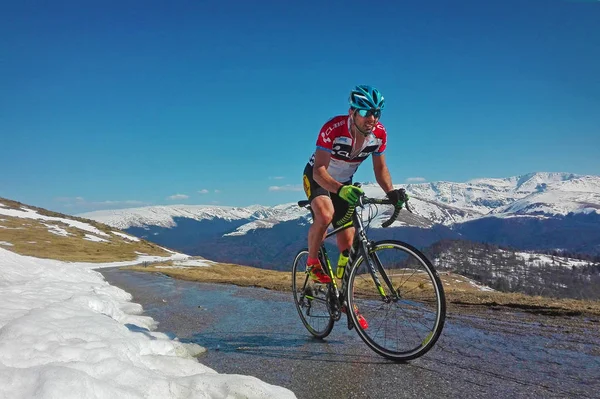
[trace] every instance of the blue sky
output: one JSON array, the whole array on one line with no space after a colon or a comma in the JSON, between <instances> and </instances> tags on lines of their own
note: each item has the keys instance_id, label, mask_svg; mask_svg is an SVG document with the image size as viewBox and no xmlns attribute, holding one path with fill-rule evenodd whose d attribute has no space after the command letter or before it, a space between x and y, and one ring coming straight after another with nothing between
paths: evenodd
<instances>
[{"instance_id":1,"label":"blue sky","mask_svg":"<svg viewBox=\"0 0 600 399\"><path fill-rule=\"evenodd\" d=\"M301 173L313 150L319 129L330 117L347 112L347 95L355 84L370 84L380 88L387 100L382 119L390 135L386 155L395 185L415 181L462 181L482 177L506 177L539 171L600 175L600 1L553 0L453 1L256 1L118 1L86 2L3 2L0 6L0 181L0 196L57 211L74 214L96 209L163 204L273 205L302 199ZM370 159L364 162L354 179L358 181L374 181Z\"/></svg>"}]
</instances>

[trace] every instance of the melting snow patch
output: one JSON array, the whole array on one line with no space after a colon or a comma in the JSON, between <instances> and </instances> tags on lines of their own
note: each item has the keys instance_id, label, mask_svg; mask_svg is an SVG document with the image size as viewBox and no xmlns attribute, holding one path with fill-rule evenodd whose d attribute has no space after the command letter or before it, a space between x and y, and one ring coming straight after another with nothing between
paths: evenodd
<instances>
[{"instance_id":1,"label":"melting snow patch","mask_svg":"<svg viewBox=\"0 0 600 399\"><path fill-rule=\"evenodd\" d=\"M13 244L8 242L2 241L0 241L0 245L9 246L13 246Z\"/></svg>"},{"instance_id":2,"label":"melting snow patch","mask_svg":"<svg viewBox=\"0 0 600 399\"><path fill-rule=\"evenodd\" d=\"M185 259L183 260L177 260L173 261L173 265L169 266L165 265L161 266L156 266L157 269L184 269L198 267L210 267L216 263L216 262L203 259Z\"/></svg>"},{"instance_id":3,"label":"melting snow patch","mask_svg":"<svg viewBox=\"0 0 600 399\"><path fill-rule=\"evenodd\" d=\"M35 211L24 207L20 209L0 209L0 214L2 215L14 217L49 221L60 222L64 223L70 226L102 236L109 236L108 234L103 232L97 228L87 223L82 222L74 220L56 217L47 216L39 214Z\"/></svg>"},{"instance_id":4,"label":"melting snow patch","mask_svg":"<svg viewBox=\"0 0 600 399\"><path fill-rule=\"evenodd\" d=\"M208 267L214 265L216 262L211 261L202 259L189 259L191 260L176 261L172 263L176 266L193 266Z\"/></svg>"},{"instance_id":5,"label":"melting snow patch","mask_svg":"<svg viewBox=\"0 0 600 399\"><path fill-rule=\"evenodd\" d=\"M112 231L112 233L116 235L131 241L139 242L140 240L139 238L122 233L123 232Z\"/></svg>"},{"instance_id":6,"label":"melting snow patch","mask_svg":"<svg viewBox=\"0 0 600 399\"><path fill-rule=\"evenodd\" d=\"M495 291L495 290L489 287L482 285L478 284L475 282L471 280L469 280L469 283L473 286L480 290L481 291Z\"/></svg>"},{"instance_id":7,"label":"melting snow patch","mask_svg":"<svg viewBox=\"0 0 600 399\"><path fill-rule=\"evenodd\" d=\"M158 247L161 249L167 252L174 254L178 254L178 253L171 250L167 248L162 247Z\"/></svg>"},{"instance_id":8,"label":"melting snow patch","mask_svg":"<svg viewBox=\"0 0 600 399\"><path fill-rule=\"evenodd\" d=\"M43 225L47 227L49 232L53 234L66 237L72 235L72 234L68 232L64 229L58 226L46 224L44 222Z\"/></svg>"},{"instance_id":9,"label":"melting snow patch","mask_svg":"<svg viewBox=\"0 0 600 399\"><path fill-rule=\"evenodd\" d=\"M89 241L96 242L109 242L109 241L93 235L89 234L85 234L84 239Z\"/></svg>"}]
</instances>

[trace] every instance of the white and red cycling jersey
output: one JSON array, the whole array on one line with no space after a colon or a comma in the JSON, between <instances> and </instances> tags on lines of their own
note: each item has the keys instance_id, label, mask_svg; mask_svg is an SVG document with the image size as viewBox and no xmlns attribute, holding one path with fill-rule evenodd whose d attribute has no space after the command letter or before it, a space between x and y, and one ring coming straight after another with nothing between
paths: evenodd
<instances>
[{"instance_id":1,"label":"white and red cycling jersey","mask_svg":"<svg viewBox=\"0 0 600 399\"><path fill-rule=\"evenodd\" d=\"M350 181L360 164L371 154L378 156L382 154L386 148L387 138L387 134L384 126L378 122L372 132L366 138L361 148L355 148L355 142L350 132L350 125L352 121L349 115L341 115L333 118L324 124L320 132L316 143L317 149L324 150L331 153L331 159L327 171L334 179L342 183ZM310 166L314 166L315 155L314 152L309 161Z\"/></svg>"}]
</instances>

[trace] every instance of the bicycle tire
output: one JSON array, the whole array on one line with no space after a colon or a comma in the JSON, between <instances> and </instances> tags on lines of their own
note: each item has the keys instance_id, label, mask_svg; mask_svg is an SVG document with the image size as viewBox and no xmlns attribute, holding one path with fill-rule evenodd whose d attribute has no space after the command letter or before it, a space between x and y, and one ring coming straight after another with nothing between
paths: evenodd
<instances>
[{"instance_id":1,"label":"bicycle tire","mask_svg":"<svg viewBox=\"0 0 600 399\"><path fill-rule=\"evenodd\" d=\"M292 272L292 288L295 305L303 324L310 333L317 338L322 339L328 336L333 329L334 321L330 314L327 303L327 286L322 284L315 284L308 276L306 272L306 262L308 255L308 251L306 248L298 252L294 260Z\"/></svg>"},{"instance_id":2,"label":"bicycle tire","mask_svg":"<svg viewBox=\"0 0 600 399\"><path fill-rule=\"evenodd\" d=\"M373 244L368 255L372 261L387 300L381 294L370 272L369 262L365 261L365 256L361 253L352 266L347 287L348 308L357 310L369 325L366 329L356 328L357 332L363 341L374 351L384 357L399 362L412 360L425 354L432 348L440 336L445 322L446 308L445 294L440 278L430 261L418 250L412 246L403 242L394 240L383 240ZM357 314L353 312L347 312L355 326L359 326Z\"/></svg>"}]
</instances>

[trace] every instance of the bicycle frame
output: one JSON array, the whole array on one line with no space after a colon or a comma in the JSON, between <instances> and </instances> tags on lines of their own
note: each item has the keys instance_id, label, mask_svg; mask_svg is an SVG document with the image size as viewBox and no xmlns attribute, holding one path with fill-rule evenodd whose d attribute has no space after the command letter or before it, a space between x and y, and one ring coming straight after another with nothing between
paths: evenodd
<instances>
[{"instance_id":1,"label":"bicycle frame","mask_svg":"<svg viewBox=\"0 0 600 399\"><path fill-rule=\"evenodd\" d=\"M348 228L354 227L355 231L352 245L350 249L349 258L342 277L342 283L341 292L345 292L348 282L348 278L358 256L359 251L363 253L364 261L370 265L368 269L375 284L381 296L383 301L389 302L391 299L386 293L384 288L379 279L377 270L387 286L389 291L393 293L394 300L398 300L398 294L393 288L392 284L376 254L373 256L376 262L371 259L371 244L366 234L363 222L361 216L353 206L348 212L346 216L351 213L352 220L332 230L326 234L325 238L328 238ZM319 259L326 267L327 271L331 278L335 296L338 301L340 297L340 291L338 287L333 269L324 244L322 244L320 250L323 259ZM363 209L363 203L359 206Z\"/></svg>"}]
</instances>

